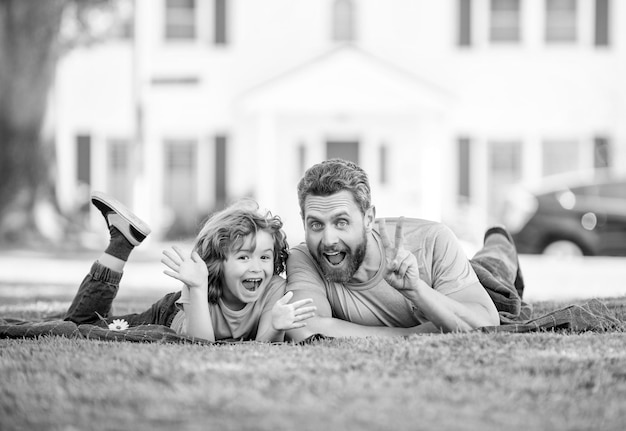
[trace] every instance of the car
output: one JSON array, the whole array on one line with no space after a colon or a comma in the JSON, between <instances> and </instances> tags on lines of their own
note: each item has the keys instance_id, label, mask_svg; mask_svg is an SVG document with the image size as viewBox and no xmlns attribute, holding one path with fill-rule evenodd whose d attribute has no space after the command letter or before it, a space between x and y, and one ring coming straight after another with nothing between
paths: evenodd
<instances>
[{"instance_id":1,"label":"car","mask_svg":"<svg viewBox=\"0 0 626 431\"><path fill-rule=\"evenodd\" d=\"M534 254L593 256L626 256L626 176L617 177L608 171L596 170L591 175L582 173L546 178L541 185L533 187L516 187L509 195L504 207L504 224L511 232L519 253Z\"/></svg>"}]
</instances>

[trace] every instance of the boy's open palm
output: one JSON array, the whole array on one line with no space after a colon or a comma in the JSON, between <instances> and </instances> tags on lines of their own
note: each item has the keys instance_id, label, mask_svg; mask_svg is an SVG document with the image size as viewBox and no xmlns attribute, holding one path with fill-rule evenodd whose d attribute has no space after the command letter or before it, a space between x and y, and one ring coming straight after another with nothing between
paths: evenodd
<instances>
[{"instance_id":1,"label":"boy's open palm","mask_svg":"<svg viewBox=\"0 0 626 431\"><path fill-rule=\"evenodd\" d=\"M393 244L388 236L384 218L378 221L380 233L384 250L386 263L385 276L385 280L393 287L411 300L419 279L419 270L417 260L413 254L404 248L404 239L403 228L404 218L400 217L396 225L395 236L395 240Z\"/></svg>"},{"instance_id":2,"label":"boy's open palm","mask_svg":"<svg viewBox=\"0 0 626 431\"><path fill-rule=\"evenodd\" d=\"M167 250L162 251L164 256L160 261L171 270L164 270L165 274L182 282L190 288L207 286L208 272L206 264L194 250L188 258L177 246L172 246L173 251Z\"/></svg>"},{"instance_id":3,"label":"boy's open palm","mask_svg":"<svg viewBox=\"0 0 626 431\"><path fill-rule=\"evenodd\" d=\"M283 297L276 302L272 309L272 324L275 330L281 331L299 328L306 326L304 321L315 316L316 306L306 306L312 303L313 299L305 299L289 304L289 300L293 297L293 292L287 292Z\"/></svg>"}]
</instances>

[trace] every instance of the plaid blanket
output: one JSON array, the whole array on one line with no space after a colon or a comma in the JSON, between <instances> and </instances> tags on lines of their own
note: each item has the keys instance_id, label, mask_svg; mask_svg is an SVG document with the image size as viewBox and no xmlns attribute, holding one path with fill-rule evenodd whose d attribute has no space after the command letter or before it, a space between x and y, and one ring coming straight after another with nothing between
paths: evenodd
<instances>
[{"instance_id":1,"label":"plaid blanket","mask_svg":"<svg viewBox=\"0 0 626 431\"><path fill-rule=\"evenodd\" d=\"M39 321L29 321L6 318L0 318L0 338L34 338L53 335L75 338L138 342L215 344L206 340L177 334L170 328L159 325L144 325L130 328L120 331L87 324L77 325L71 322L61 320ZM581 305L573 305L562 308L536 318L502 325L479 328L477 331L488 332L508 332L519 333L541 331L567 330L577 332L593 331L602 332L626 329L626 323L617 318L606 305L597 299L593 299ZM311 337L302 343L308 343L325 337L318 334ZM217 343L232 342L238 340L222 340Z\"/></svg>"},{"instance_id":2,"label":"plaid blanket","mask_svg":"<svg viewBox=\"0 0 626 431\"><path fill-rule=\"evenodd\" d=\"M88 324L77 325L72 322L60 320L40 321L27 321L16 319L0 319L0 338L34 338L53 335L74 338L94 339L116 341L149 342L184 343L213 344L206 340L177 334L170 328L160 325L143 325L129 328L123 331L110 329Z\"/></svg>"},{"instance_id":3,"label":"plaid blanket","mask_svg":"<svg viewBox=\"0 0 626 431\"><path fill-rule=\"evenodd\" d=\"M596 299L593 299L581 305L571 305L554 311L530 320L514 321L508 322L499 326L494 326L479 328L478 330L485 332L509 332L520 333L547 330L567 330L575 332L581 332L590 331L601 332L614 331L618 330L622 331L626 329L626 323L616 317L614 313L602 302Z\"/></svg>"}]
</instances>

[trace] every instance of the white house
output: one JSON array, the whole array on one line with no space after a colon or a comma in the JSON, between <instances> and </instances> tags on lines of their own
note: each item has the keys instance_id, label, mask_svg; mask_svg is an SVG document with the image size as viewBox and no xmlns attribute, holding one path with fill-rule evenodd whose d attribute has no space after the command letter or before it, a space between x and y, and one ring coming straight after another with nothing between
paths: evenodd
<instances>
[{"instance_id":1,"label":"white house","mask_svg":"<svg viewBox=\"0 0 626 431\"><path fill-rule=\"evenodd\" d=\"M291 244L303 239L295 186L308 165L336 156L355 160L369 173L378 214L416 216L448 222L461 236L478 236L486 224L498 221L500 205L509 185L557 173L605 166L626 172L626 3L608 0L135 0L107 42L72 52L59 65L53 101L58 161L58 192L61 205L70 211L89 189L105 190L127 203L153 226L157 239L175 227L194 230L198 219L236 197L251 196L284 219Z\"/></svg>"}]
</instances>

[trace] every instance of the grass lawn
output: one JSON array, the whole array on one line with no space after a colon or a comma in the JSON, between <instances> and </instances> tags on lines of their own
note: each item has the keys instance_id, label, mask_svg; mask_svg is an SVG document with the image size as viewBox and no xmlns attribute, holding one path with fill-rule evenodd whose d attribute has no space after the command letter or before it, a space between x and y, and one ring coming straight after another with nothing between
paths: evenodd
<instances>
[{"instance_id":1,"label":"grass lawn","mask_svg":"<svg viewBox=\"0 0 626 431\"><path fill-rule=\"evenodd\" d=\"M246 343L213 346L111 342L50 337L22 340L0 340L0 431L13 430L404 430L623 430L626 423L626 332L605 333L465 334L428 335L388 339L379 338L322 340L309 345ZM0 316L29 317L63 310L68 304L64 299L5 305L0 297ZM625 298L611 300L609 304L623 320ZM538 313L565 304L535 303ZM121 306L142 309L146 306L130 300Z\"/></svg>"}]
</instances>

